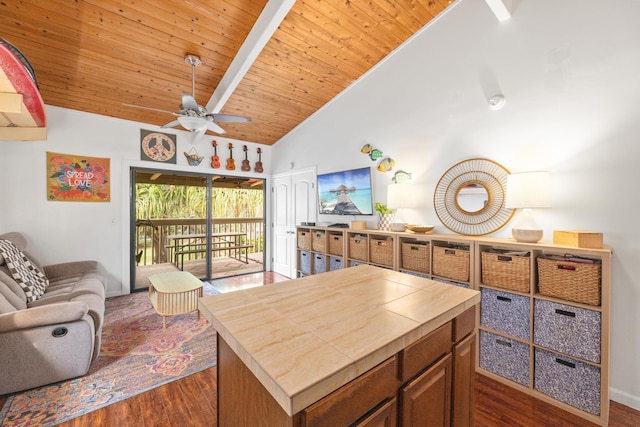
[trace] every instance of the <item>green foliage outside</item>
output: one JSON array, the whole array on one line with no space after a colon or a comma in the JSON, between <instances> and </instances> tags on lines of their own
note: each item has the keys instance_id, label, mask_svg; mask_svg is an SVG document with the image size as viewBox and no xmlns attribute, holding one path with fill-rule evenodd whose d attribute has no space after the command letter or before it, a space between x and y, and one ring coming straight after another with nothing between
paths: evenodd
<instances>
[{"instance_id":1,"label":"green foliage outside","mask_svg":"<svg viewBox=\"0 0 640 427\"><path fill-rule=\"evenodd\" d=\"M136 219L181 218L206 218L206 189L201 187L147 184L137 184L136 189ZM247 218L262 217L263 209L263 190L257 190L219 188L213 188L212 193L212 218Z\"/></svg>"},{"instance_id":2,"label":"green foliage outside","mask_svg":"<svg viewBox=\"0 0 640 427\"><path fill-rule=\"evenodd\" d=\"M176 219L180 218L201 219L206 218L206 188L193 186L177 185L136 184L136 220L157 219ZM212 188L212 218L254 218L263 216L263 190L219 188ZM145 265L152 263L151 243L150 236L144 235L139 235L137 244L136 253L143 253L143 258L138 261ZM264 236L260 235L248 242L259 250L263 251Z\"/></svg>"}]
</instances>

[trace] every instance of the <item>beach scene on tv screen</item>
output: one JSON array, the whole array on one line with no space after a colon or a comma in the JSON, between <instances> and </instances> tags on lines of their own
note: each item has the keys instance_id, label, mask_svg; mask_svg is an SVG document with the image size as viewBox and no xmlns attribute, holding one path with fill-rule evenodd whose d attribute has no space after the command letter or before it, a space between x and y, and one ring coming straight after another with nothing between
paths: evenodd
<instances>
[{"instance_id":1,"label":"beach scene on tv screen","mask_svg":"<svg viewBox=\"0 0 640 427\"><path fill-rule=\"evenodd\" d=\"M359 169L332 173L322 175L318 175L319 209L319 214L358 215L369 215L373 213L372 206L372 202L370 168Z\"/></svg>"}]
</instances>

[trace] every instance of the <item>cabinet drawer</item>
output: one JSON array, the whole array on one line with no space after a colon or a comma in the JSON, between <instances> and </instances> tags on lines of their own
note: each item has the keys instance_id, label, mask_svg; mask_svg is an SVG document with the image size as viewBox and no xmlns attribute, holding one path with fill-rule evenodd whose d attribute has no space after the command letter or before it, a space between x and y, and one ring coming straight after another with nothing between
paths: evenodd
<instances>
[{"instance_id":1,"label":"cabinet drawer","mask_svg":"<svg viewBox=\"0 0 640 427\"><path fill-rule=\"evenodd\" d=\"M322 254L315 254L314 256L313 267L313 274L317 274L322 273L327 271L326 266L326 256Z\"/></svg>"},{"instance_id":2,"label":"cabinet drawer","mask_svg":"<svg viewBox=\"0 0 640 427\"><path fill-rule=\"evenodd\" d=\"M453 341L456 343L462 340L465 336L474 331L476 324L476 309L474 305L473 307L467 310L456 318L454 321L454 332Z\"/></svg>"},{"instance_id":3,"label":"cabinet drawer","mask_svg":"<svg viewBox=\"0 0 640 427\"><path fill-rule=\"evenodd\" d=\"M480 340L479 363L481 368L528 387L529 385L529 372L530 362L529 345L481 330L480 333Z\"/></svg>"},{"instance_id":4,"label":"cabinet drawer","mask_svg":"<svg viewBox=\"0 0 640 427\"><path fill-rule=\"evenodd\" d=\"M529 297L483 288L481 291L481 325L521 339L528 340L530 336L530 299Z\"/></svg>"},{"instance_id":5,"label":"cabinet drawer","mask_svg":"<svg viewBox=\"0 0 640 427\"><path fill-rule=\"evenodd\" d=\"M594 362L600 364L601 332L601 312L548 301L536 299L534 303L534 343L544 346L562 353Z\"/></svg>"},{"instance_id":6,"label":"cabinet drawer","mask_svg":"<svg viewBox=\"0 0 640 427\"><path fill-rule=\"evenodd\" d=\"M450 352L452 344L452 331L453 329L452 322L448 322L419 340L405 348L401 353L401 382L407 381L432 364L442 356Z\"/></svg>"},{"instance_id":7,"label":"cabinet drawer","mask_svg":"<svg viewBox=\"0 0 640 427\"><path fill-rule=\"evenodd\" d=\"M300 251L299 254L299 269L302 273L309 274L311 273L311 256L310 252L306 251Z\"/></svg>"},{"instance_id":8,"label":"cabinet drawer","mask_svg":"<svg viewBox=\"0 0 640 427\"><path fill-rule=\"evenodd\" d=\"M394 356L370 370L334 392L304 410L305 427L345 426L352 424L387 398L392 398L396 394L399 384L397 377L397 358Z\"/></svg>"},{"instance_id":9,"label":"cabinet drawer","mask_svg":"<svg viewBox=\"0 0 640 427\"><path fill-rule=\"evenodd\" d=\"M535 348L535 389L558 400L585 411L596 415L600 415L600 385L601 377L599 368L570 358L561 356L541 349Z\"/></svg>"}]
</instances>

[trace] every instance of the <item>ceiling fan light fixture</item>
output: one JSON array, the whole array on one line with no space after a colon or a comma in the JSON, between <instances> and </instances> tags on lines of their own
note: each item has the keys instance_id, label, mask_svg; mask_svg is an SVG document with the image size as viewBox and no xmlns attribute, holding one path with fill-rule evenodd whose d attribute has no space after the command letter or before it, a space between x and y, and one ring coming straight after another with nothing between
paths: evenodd
<instances>
[{"instance_id":1,"label":"ceiling fan light fixture","mask_svg":"<svg viewBox=\"0 0 640 427\"><path fill-rule=\"evenodd\" d=\"M201 118L197 117L189 116L179 116L177 119L181 126L186 129L192 132L201 131L207 127L207 122Z\"/></svg>"}]
</instances>

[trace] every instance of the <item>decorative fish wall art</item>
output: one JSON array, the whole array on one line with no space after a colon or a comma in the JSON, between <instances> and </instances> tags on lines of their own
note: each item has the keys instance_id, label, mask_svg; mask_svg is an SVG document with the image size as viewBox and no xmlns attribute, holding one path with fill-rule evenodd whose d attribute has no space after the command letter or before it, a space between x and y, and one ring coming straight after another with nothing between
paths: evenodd
<instances>
[{"instance_id":1,"label":"decorative fish wall art","mask_svg":"<svg viewBox=\"0 0 640 427\"><path fill-rule=\"evenodd\" d=\"M365 144L361 149L361 152L368 155L372 161L375 161L383 156L383 152L378 149L374 148L369 144Z\"/></svg>"}]
</instances>

